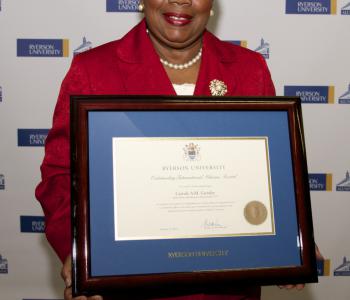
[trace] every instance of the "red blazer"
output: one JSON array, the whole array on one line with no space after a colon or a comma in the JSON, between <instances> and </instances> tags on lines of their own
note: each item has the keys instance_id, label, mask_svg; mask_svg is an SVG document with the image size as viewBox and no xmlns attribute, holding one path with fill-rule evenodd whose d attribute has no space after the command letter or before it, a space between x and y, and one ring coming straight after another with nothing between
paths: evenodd
<instances>
[{"instance_id":1,"label":"red blazer","mask_svg":"<svg viewBox=\"0 0 350 300\"><path fill-rule=\"evenodd\" d=\"M43 208L45 215L47 238L63 262L71 251L70 220L70 187L69 130L69 96L87 94L123 94L176 95L171 83L147 34L144 20L120 40L111 42L78 55L74 58L71 66L62 84L53 118L53 125L46 140L45 151L45 157L41 167L42 180L36 189L36 196ZM210 96L209 82L215 78L222 81L227 85L228 95L253 96L273 96L275 92L271 77L264 59L258 53L221 41L206 30L203 37L203 47L202 60L194 94ZM228 299L241 299L231 297Z\"/></svg>"}]
</instances>

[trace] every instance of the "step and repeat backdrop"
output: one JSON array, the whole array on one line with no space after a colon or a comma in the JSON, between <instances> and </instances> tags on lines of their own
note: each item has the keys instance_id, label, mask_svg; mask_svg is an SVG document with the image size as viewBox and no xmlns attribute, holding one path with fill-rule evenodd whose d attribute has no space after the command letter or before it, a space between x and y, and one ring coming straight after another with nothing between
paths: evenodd
<instances>
[{"instance_id":1,"label":"step and repeat backdrop","mask_svg":"<svg viewBox=\"0 0 350 300\"><path fill-rule=\"evenodd\" d=\"M121 37L143 17L137 12L138 0L62 0L58 1L36 0L0 0L0 123L1 133L0 156L0 299L13 300L42 300L63 299L63 284L59 275L61 264L44 237L45 223L41 208L34 196L34 190L40 179L39 168L43 157L45 140L51 124L52 116L60 85L74 55L110 41ZM350 131L350 0L244 0L240 1L215 0L215 16L210 19L209 29L222 39L235 43L261 53L269 65L278 95L300 96L302 100L309 174L316 239L325 260L318 263L319 283L308 285L302 292L281 290L275 286L263 288L263 300L291 299L324 300L344 300L350 298Z\"/></svg>"}]
</instances>

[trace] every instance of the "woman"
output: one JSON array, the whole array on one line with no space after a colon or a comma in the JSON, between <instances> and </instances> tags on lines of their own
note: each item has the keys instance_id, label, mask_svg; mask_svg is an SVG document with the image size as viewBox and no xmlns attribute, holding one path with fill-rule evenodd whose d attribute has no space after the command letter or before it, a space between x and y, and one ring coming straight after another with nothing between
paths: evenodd
<instances>
[{"instance_id":1,"label":"woman","mask_svg":"<svg viewBox=\"0 0 350 300\"><path fill-rule=\"evenodd\" d=\"M221 41L206 30L206 26L212 12L213 0L143 0L140 5L140 10L144 11L145 19L120 40L109 43L76 56L73 61L71 67L62 84L53 119L53 126L47 138L45 158L41 167L42 179L36 190L36 196L41 203L46 217L46 236L64 264L62 271L62 275L66 282L65 299L71 299L70 253L71 249L70 226L70 177L69 154L69 94L105 94L196 95L205 96L216 95L273 96L275 92L271 77L264 60L259 54ZM251 288L246 290L235 291L236 295L215 296L193 295L180 299L260 299L260 288ZM98 297L91 297L88 299L101 299ZM76 299L86 299L84 296Z\"/></svg>"}]
</instances>

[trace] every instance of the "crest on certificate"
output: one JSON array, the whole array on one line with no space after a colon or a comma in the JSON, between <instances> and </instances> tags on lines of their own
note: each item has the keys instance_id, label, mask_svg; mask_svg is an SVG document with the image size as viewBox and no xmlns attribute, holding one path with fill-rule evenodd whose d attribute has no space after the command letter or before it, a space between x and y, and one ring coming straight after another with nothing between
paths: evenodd
<instances>
[{"instance_id":1,"label":"crest on certificate","mask_svg":"<svg viewBox=\"0 0 350 300\"><path fill-rule=\"evenodd\" d=\"M184 146L186 147L183 148L184 152L184 159L188 161L196 161L200 160L200 146L199 148L198 144L190 143Z\"/></svg>"}]
</instances>

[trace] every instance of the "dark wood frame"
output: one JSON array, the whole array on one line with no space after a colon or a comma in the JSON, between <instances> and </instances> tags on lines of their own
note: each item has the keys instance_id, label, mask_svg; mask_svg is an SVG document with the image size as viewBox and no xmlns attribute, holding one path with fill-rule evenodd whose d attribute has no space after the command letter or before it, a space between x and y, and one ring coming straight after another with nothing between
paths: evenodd
<instances>
[{"instance_id":1,"label":"dark wood frame","mask_svg":"<svg viewBox=\"0 0 350 300\"><path fill-rule=\"evenodd\" d=\"M73 295L87 295L102 294L106 296L111 295L117 295L123 299L137 299L196 293L217 293L234 292L233 286L252 285L289 284L312 282L317 282L317 273L308 176L300 99L295 97L226 97L185 97L153 96L71 96L71 176L73 253L72 257L73 275ZM183 110L206 111L234 110L263 111L287 111L289 120L290 144L292 155L297 213L300 237L302 244L301 251L302 265L297 267L288 267L246 270L142 275L102 277L91 277L90 272L89 245L89 217L88 158L88 129L87 111L126 111L179 111Z\"/></svg>"}]
</instances>

